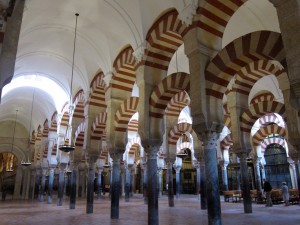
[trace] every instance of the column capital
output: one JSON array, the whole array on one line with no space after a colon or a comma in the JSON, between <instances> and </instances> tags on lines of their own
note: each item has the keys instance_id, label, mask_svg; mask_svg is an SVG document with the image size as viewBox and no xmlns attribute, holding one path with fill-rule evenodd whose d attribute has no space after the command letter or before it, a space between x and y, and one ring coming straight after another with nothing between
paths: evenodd
<instances>
[{"instance_id":1,"label":"column capital","mask_svg":"<svg viewBox=\"0 0 300 225\"><path fill-rule=\"evenodd\" d=\"M201 133L202 140L204 145L204 148L208 149L215 148L216 146L219 135L219 133L211 131L207 131L209 132L205 132Z\"/></svg>"},{"instance_id":2,"label":"column capital","mask_svg":"<svg viewBox=\"0 0 300 225\"><path fill-rule=\"evenodd\" d=\"M245 162L247 160L248 154L247 152L241 152L243 151L236 153L240 160L240 162Z\"/></svg>"},{"instance_id":3,"label":"column capital","mask_svg":"<svg viewBox=\"0 0 300 225\"><path fill-rule=\"evenodd\" d=\"M117 162L121 162L120 161L123 155L123 153L115 152L114 153L110 153L110 157L113 159L113 163Z\"/></svg>"}]
</instances>

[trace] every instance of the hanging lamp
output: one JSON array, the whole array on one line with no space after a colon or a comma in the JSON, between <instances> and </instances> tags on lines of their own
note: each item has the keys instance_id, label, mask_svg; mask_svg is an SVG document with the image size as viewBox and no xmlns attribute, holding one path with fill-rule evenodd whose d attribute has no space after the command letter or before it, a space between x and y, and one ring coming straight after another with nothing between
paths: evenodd
<instances>
[{"instance_id":1,"label":"hanging lamp","mask_svg":"<svg viewBox=\"0 0 300 225\"><path fill-rule=\"evenodd\" d=\"M79 15L77 12L75 15L76 16L75 31L74 40L73 51L72 68L71 79L70 90L69 111L69 115L68 128L67 130L70 138L69 143L70 144L64 143L59 146L59 150L63 151L64 152L70 152L75 150L75 146L76 145L72 144L72 139L70 119L70 115L71 115L73 110L72 101L72 90L73 82L74 66L75 52L77 32L77 19Z\"/></svg>"},{"instance_id":2,"label":"hanging lamp","mask_svg":"<svg viewBox=\"0 0 300 225\"><path fill-rule=\"evenodd\" d=\"M11 157L11 161L13 160L13 155L12 151L13 153L13 149L15 134L16 126L17 116L18 110L16 110L15 122L14 127L13 136L11 148L11 152L10 152L12 159ZM13 162L10 162L9 161L9 166L6 171L7 172L13 172L13 170L12 166Z\"/></svg>"},{"instance_id":3,"label":"hanging lamp","mask_svg":"<svg viewBox=\"0 0 300 225\"><path fill-rule=\"evenodd\" d=\"M32 119L33 109L34 103L35 93L35 89L34 87L32 100L31 111L30 125L29 128L29 136L28 140L29 150L30 152L30 146L31 136L30 138L31 131ZM29 158L30 158L28 155L28 159L26 162L26 159L21 161L21 165L26 167L32 164Z\"/></svg>"}]
</instances>

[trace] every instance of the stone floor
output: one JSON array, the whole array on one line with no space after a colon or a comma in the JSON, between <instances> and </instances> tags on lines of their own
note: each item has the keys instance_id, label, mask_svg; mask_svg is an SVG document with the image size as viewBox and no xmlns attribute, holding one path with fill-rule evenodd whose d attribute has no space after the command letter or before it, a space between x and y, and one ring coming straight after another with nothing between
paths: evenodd
<instances>
[{"instance_id":1,"label":"stone floor","mask_svg":"<svg viewBox=\"0 0 300 225\"><path fill-rule=\"evenodd\" d=\"M0 225L95 225L125 225L129 224L134 225L147 225L147 207L144 203L141 195L136 194L129 203L125 203L123 198L120 199L120 218L117 220L110 220L110 202L108 196L105 196L100 199L95 199L94 204L94 214L86 214L85 209L86 203L84 199L76 201L76 209L70 210L68 206L68 199L65 200L63 206L56 206L56 200L54 199L52 205L45 202L31 201L22 201L12 200L0 201ZM262 205L253 204L253 214L243 214L243 203L226 203L222 201L222 225L300 225L300 208L297 204L286 207L282 204L276 205L272 207L266 207ZM200 204L197 196L193 196L185 195L175 200L175 208L169 208L166 195L159 199L159 225L207 225L207 210L200 210Z\"/></svg>"}]
</instances>

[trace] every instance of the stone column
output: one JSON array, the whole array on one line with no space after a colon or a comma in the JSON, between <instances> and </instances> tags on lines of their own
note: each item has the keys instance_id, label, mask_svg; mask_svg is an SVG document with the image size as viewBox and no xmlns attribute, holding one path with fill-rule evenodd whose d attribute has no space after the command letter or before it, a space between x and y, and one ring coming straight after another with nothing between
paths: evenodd
<instances>
[{"instance_id":1,"label":"stone column","mask_svg":"<svg viewBox=\"0 0 300 225\"><path fill-rule=\"evenodd\" d=\"M293 162L289 162L290 171L292 183L292 188L294 189L298 189L297 180L297 175L296 168L294 160Z\"/></svg>"},{"instance_id":2,"label":"stone column","mask_svg":"<svg viewBox=\"0 0 300 225\"><path fill-rule=\"evenodd\" d=\"M167 178L168 182L168 199L169 207L174 207L174 196L173 179L173 164L174 160L170 161L169 161L165 164L167 164L167 174L168 180Z\"/></svg>"},{"instance_id":3,"label":"stone column","mask_svg":"<svg viewBox=\"0 0 300 225\"><path fill-rule=\"evenodd\" d=\"M148 202L148 225L157 225L159 224L158 211L158 204L157 183L157 154L159 150L159 146L153 146L152 149L148 149L144 148L147 154L147 182Z\"/></svg>"},{"instance_id":4,"label":"stone column","mask_svg":"<svg viewBox=\"0 0 300 225\"><path fill-rule=\"evenodd\" d=\"M87 198L86 213L89 214L93 213L94 194L94 182L95 176L94 165L96 160L94 160L90 158L89 161L88 173L87 190Z\"/></svg>"},{"instance_id":5,"label":"stone column","mask_svg":"<svg viewBox=\"0 0 300 225\"><path fill-rule=\"evenodd\" d=\"M125 167L125 202L129 202L130 188L130 172L129 165L126 164Z\"/></svg>"},{"instance_id":6,"label":"stone column","mask_svg":"<svg viewBox=\"0 0 300 225\"><path fill-rule=\"evenodd\" d=\"M21 191L22 178L22 174L23 172L21 166L18 166L16 169L16 174L15 183L14 190L13 199L18 200L16 199L21 199L20 191Z\"/></svg>"},{"instance_id":7,"label":"stone column","mask_svg":"<svg viewBox=\"0 0 300 225\"><path fill-rule=\"evenodd\" d=\"M222 171L222 177L224 191L225 189L227 192L228 188L228 177L227 172L228 162L224 161L221 163Z\"/></svg>"},{"instance_id":8,"label":"stone column","mask_svg":"<svg viewBox=\"0 0 300 225\"><path fill-rule=\"evenodd\" d=\"M200 192L201 188L200 183L200 177L201 179L200 175L201 171L200 170L200 165L198 161L196 165L194 165L196 169L196 180L197 178L196 183L197 181L196 186L196 193L198 197L199 201L200 199Z\"/></svg>"},{"instance_id":9,"label":"stone column","mask_svg":"<svg viewBox=\"0 0 300 225\"><path fill-rule=\"evenodd\" d=\"M120 197L124 195L122 194L125 193L125 188L126 190L125 184L126 180L125 182L125 174L126 172L125 165L120 165L120 177L121 175L120 182Z\"/></svg>"},{"instance_id":10,"label":"stone column","mask_svg":"<svg viewBox=\"0 0 300 225\"><path fill-rule=\"evenodd\" d=\"M158 196L159 198L162 197L162 168L158 168Z\"/></svg>"},{"instance_id":11,"label":"stone column","mask_svg":"<svg viewBox=\"0 0 300 225\"><path fill-rule=\"evenodd\" d=\"M254 170L256 183L257 195L257 202L262 202L262 192L263 194L262 186L260 170L261 158L259 157L257 158L253 161L254 165Z\"/></svg>"},{"instance_id":12,"label":"stone column","mask_svg":"<svg viewBox=\"0 0 300 225\"><path fill-rule=\"evenodd\" d=\"M102 168L98 168L97 184L97 198L98 200L101 196L101 191L102 183L101 185L102 173L103 169Z\"/></svg>"},{"instance_id":13,"label":"stone column","mask_svg":"<svg viewBox=\"0 0 300 225\"><path fill-rule=\"evenodd\" d=\"M58 193L57 206L62 206L63 198L64 189L65 185L65 172L66 164L60 164L59 169L59 176Z\"/></svg>"},{"instance_id":14,"label":"stone column","mask_svg":"<svg viewBox=\"0 0 300 225\"><path fill-rule=\"evenodd\" d=\"M256 187L258 192L262 192L262 185L261 181L260 168L260 164L261 158L259 157L255 159L254 158L253 164L254 162L254 170L256 183Z\"/></svg>"},{"instance_id":15,"label":"stone column","mask_svg":"<svg viewBox=\"0 0 300 225\"><path fill-rule=\"evenodd\" d=\"M28 199L31 200L33 199L34 188L35 184L34 186L35 182L35 176L36 172L34 167L33 169L30 170L30 182L29 186Z\"/></svg>"},{"instance_id":16,"label":"stone column","mask_svg":"<svg viewBox=\"0 0 300 225\"><path fill-rule=\"evenodd\" d=\"M130 175L131 179L130 186L131 187L130 190L130 197L133 197L133 193L135 192L135 169L133 165L130 170Z\"/></svg>"},{"instance_id":17,"label":"stone column","mask_svg":"<svg viewBox=\"0 0 300 225\"><path fill-rule=\"evenodd\" d=\"M78 166L76 163L73 163L72 167L73 167L71 176L70 191L70 203L69 208L71 209L75 209L76 205L77 184L77 180Z\"/></svg>"},{"instance_id":18,"label":"stone column","mask_svg":"<svg viewBox=\"0 0 300 225\"><path fill-rule=\"evenodd\" d=\"M85 168L80 167L79 170L78 185L78 197L80 198L84 196L84 193L86 181Z\"/></svg>"},{"instance_id":19,"label":"stone column","mask_svg":"<svg viewBox=\"0 0 300 225\"><path fill-rule=\"evenodd\" d=\"M143 166L143 190L144 204L148 204L148 200L147 185L147 167L145 163Z\"/></svg>"},{"instance_id":20,"label":"stone column","mask_svg":"<svg viewBox=\"0 0 300 225\"><path fill-rule=\"evenodd\" d=\"M244 212L247 213L252 213L252 201L250 193L250 188L248 176L248 172L247 157L247 153L241 152L242 153L238 153L238 155L240 159L240 167L242 183L243 200L244 208Z\"/></svg>"},{"instance_id":21,"label":"stone column","mask_svg":"<svg viewBox=\"0 0 300 225\"><path fill-rule=\"evenodd\" d=\"M42 168L42 178L41 183L40 198L40 202L43 202L44 200L45 185L46 179L47 168Z\"/></svg>"},{"instance_id":22,"label":"stone column","mask_svg":"<svg viewBox=\"0 0 300 225\"><path fill-rule=\"evenodd\" d=\"M180 187L181 183L180 179L180 175L181 167L176 166L178 167L175 168L176 174L176 199L178 199L180 195L181 190Z\"/></svg>"},{"instance_id":23,"label":"stone column","mask_svg":"<svg viewBox=\"0 0 300 225\"><path fill-rule=\"evenodd\" d=\"M207 209L207 197L206 180L206 168L204 158L199 160L201 161L199 162L200 166L200 187L201 201L200 203L202 211Z\"/></svg>"},{"instance_id":24,"label":"stone column","mask_svg":"<svg viewBox=\"0 0 300 225\"><path fill-rule=\"evenodd\" d=\"M122 155L122 153L112 153L111 156L113 160L112 178L111 189L111 219L119 219L119 201L120 193L119 195L120 189L120 162Z\"/></svg>"},{"instance_id":25,"label":"stone column","mask_svg":"<svg viewBox=\"0 0 300 225\"><path fill-rule=\"evenodd\" d=\"M34 199L38 199L39 197L40 188L41 176L41 169L39 168L36 169L35 180L34 195Z\"/></svg>"},{"instance_id":26,"label":"stone column","mask_svg":"<svg viewBox=\"0 0 300 225\"><path fill-rule=\"evenodd\" d=\"M260 164L260 166L261 176L262 180L266 180L266 175L264 165Z\"/></svg>"},{"instance_id":27,"label":"stone column","mask_svg":"<svg viewBox=\"0 0 300 225\"><path fill-rule=\"evenodd\" d=\"M205 168L206 174L206 185L207 199L208 221L208 225L222 225L221 218L221 209L219 189L218 174L217 155L217 151L216 144L218 137L217 133L213 132L208 132L203 135L204 151Z\"/></svg>"},{"instance_id":28,"label":"stone column","mask_svg":"<svg viewBox=\"0 0 300 225\"><path fill-rule=\"evenodd\" d=\"M22 181L23 179L22 186L22 199L28 199L29 190L30 180L31 172L29 167L24 167L23 165L23 176Z\"/></svg>"},{"instance_id":29,"label":"stone column","mask_svg":"<svg viewBox=\"0 0 300 225\"><path fill-rule=\"evenodd\" d=\"M49 180L48 185L48 194L47 203L50 204L52 203L52 197L53 189L54 173L54 167L50 167L49 170L49 175L48 180L49 178L48 182Z\"/></svg>"},{"instance_id":30,"label":"stone column","mask_svg":"<svg viewBox=\"0 0 300 225\"><path fill-rule=\"evenodd\" d=\"M241 190L241 173L240 168L236 167L235 170L236 170L237 178L237 190Z\"/></svg>"},{"instance_id":31,"label":"stone column","mask_svg":"<svg viewBox=\"0 0 300 225\"><path fill-rule=\"evenodd\" d=\"M296 166L297 182L298 188L298 193L300 193L300 166L299 157L298 155L298 160L294 162L296 163L295 167Z\"/></svg>"}]
</instances>

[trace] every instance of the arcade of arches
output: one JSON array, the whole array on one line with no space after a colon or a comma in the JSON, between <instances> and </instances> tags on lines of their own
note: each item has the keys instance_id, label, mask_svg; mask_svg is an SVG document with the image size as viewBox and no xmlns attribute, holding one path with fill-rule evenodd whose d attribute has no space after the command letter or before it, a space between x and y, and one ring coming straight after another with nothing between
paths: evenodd
<instances>
[{"instance_id":1,"label":"arcade of arches","mask_svg":"<svg viewBox=\"0 0 300 225\"><path fill-rule=\"evenodd\" d=\"M233 190L242 193L242 206L245 213L252 213L253 201L263 202L263 179L269 180L274 190L280 189L283 180L294 193L291 197L296 201L300 188L299 162L300 152L300 82L299 1L295 0L150 0L103 1L57 0L1 0L0 34L0 79L2 92L0 110L0 182L2 200L14 199L37 200L51 204L54 198L59 207L67 195L70 200L70 209L76 209L76 199L86 198L86 214L94 213L94 199L109 191L111 208L110 219L119 219L119 198L123 195L127 203L135 193L143 194L144 201L148 208L148 224L159 224L158 213L158 199L163 195L168 196L168 206L173 207L182 194L200 195L200 208L207 211L209 224L222 224L221 196ZM75 145L75 151L65 152L58 149L63 145ZM75 12L79 12L75 28Z\"/></svg>"}]
</instances>

